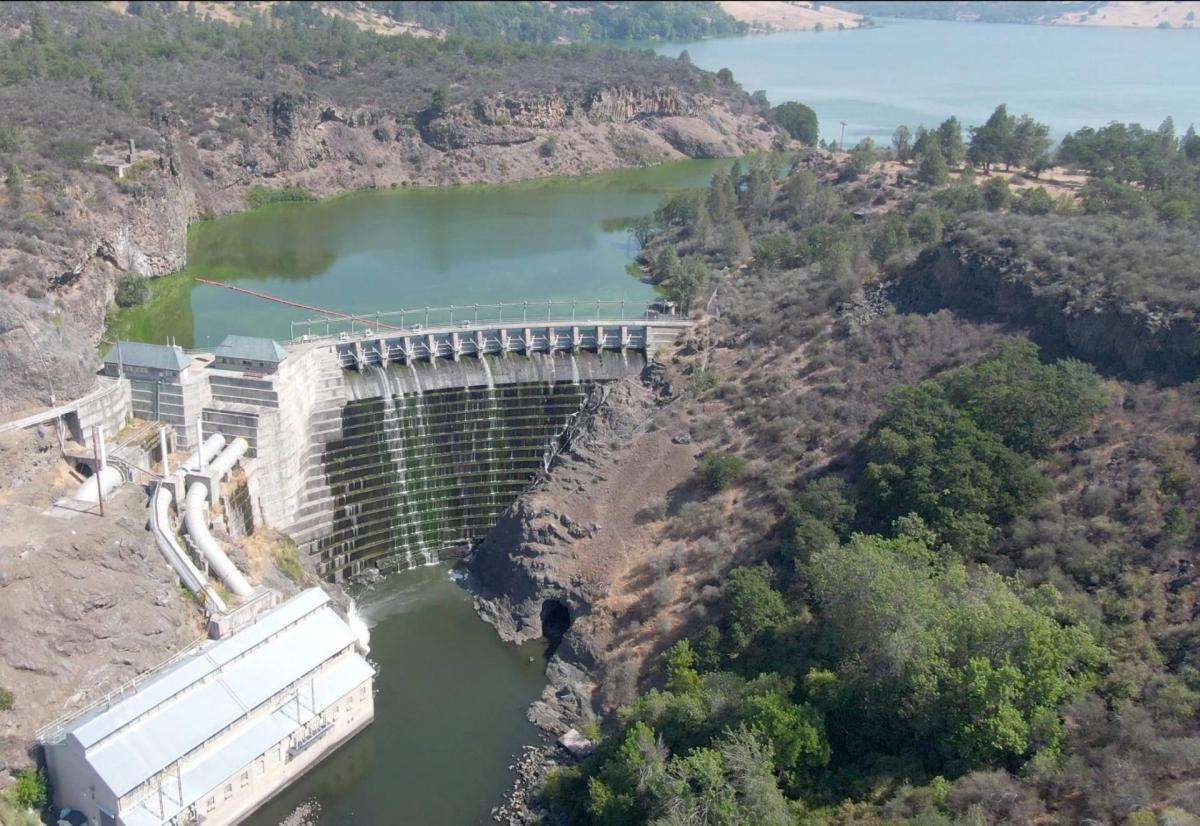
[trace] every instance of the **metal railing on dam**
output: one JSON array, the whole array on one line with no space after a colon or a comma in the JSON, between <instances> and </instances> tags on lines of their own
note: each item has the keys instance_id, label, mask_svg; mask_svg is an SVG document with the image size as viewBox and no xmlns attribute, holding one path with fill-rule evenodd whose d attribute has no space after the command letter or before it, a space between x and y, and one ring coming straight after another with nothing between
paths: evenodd
<instances>
[{"instance_id":1,"label":"metal railing on dam","mask_svg":"<svg viewBox=\"0 0 1200 826\"><path fill-rule=\"evenodd\" d=\"M650 350L673 339L692 323L685 317L619 301L548 301L423 308L347 318L315 318L292 323L293 342L333 341L342 368L362 369L367 366L383 366L471 356L591 351Z\"/></svg>"}]
</instances>

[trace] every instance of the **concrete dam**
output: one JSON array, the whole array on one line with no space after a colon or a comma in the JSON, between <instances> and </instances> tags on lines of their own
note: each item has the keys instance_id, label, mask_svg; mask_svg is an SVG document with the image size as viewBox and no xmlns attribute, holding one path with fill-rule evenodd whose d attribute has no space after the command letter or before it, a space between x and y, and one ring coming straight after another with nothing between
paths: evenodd
<instances>
[{"instance_id":1,"label":"concrete dam","mask_svg":"<svg viewBox=\"0 0 1200 826\"><path fill-rule=\"evenodd\" d=\"M268 339L229 336L213 353L186 353L170 347L119 341L105 357L105 375L129 386L125 415L172 425L176 448L196 449L197 439L216 435L245 442L238 491L214 489L212 517L234 538L257 526L271 526L288 534L322 577L332 582L384 573L465 553L567 444L581 412L600 402L605 384L643 371L648 355L690 326L688 320L649 311L636 318L529 321L526 310L520 320L394 327L381 334L364 328L322 336L304 335L284 346Z\"/></svg>"}]
</instances>

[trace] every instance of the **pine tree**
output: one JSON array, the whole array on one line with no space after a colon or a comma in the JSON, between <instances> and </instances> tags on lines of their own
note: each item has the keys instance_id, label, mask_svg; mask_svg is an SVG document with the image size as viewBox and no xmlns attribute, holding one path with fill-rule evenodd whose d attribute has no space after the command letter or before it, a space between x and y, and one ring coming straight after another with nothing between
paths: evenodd
<instances>
[{"instance_id":1,"label":"pine tree","mask_svg":"<svg viewBox=\"0 0 1200 826\"><path fill-rule=\"evenodd\" d=\"M930 140L928 149L922 158L918 173L919 180L933 186L942 186L949 180L949 170L939 142Z\"/></svg>"}]
</instances>

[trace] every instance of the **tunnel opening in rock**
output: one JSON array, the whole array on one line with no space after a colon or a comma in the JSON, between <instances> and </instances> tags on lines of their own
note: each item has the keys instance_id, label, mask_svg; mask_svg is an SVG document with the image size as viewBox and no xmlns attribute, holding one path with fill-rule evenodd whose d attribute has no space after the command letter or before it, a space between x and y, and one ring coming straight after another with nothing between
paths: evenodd
<instances>
[{"instance_id":1,"label":"tunnel opening in rock","mask_svg":"<svg viewBox=\"0 0 1200 826\"><path fill-rule=\"evenodd\" d=\"M571 624L571 618L569 610L563 603L556 599L550 599L543 602L541 613L542 635L547 642L546 657L552 657L560 645Z\"/></svg>"}]
</instances>

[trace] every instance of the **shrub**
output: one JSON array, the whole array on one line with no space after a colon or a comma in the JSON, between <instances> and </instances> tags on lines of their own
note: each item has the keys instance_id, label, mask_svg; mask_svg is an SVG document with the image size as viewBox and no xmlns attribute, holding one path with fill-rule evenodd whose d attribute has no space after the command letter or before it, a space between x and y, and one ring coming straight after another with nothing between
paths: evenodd
<instances>
[{"instance_id":1,"label":"shrub","mask_svg":"<svg viewBox=\"0 0 1200 826\"><path fill-rule=\"evenodd\" d=\"M740 477L744 471L745 462L742 458L730 453L720 452L708 452L701 461L701 469L706 481L713 491L723 491L732 486Z\"/></svg>"},{"instance_id":2,"label":"shrub","mask_svg":"<svg viewBox=\"0 0 1200 826\"><path fill-rule=\"evenodd\" d=\"M248 208L256 208L277 203L305 202L314 201L315 197L306 189L302 187L286 187L277 189L263 186L256 186L249 191L245 197Z\"/></svg>"},{"instance_id":3,"label":"shrub","mask_svg":"<svg viewBox=\"0 0 1200 826\"><path fill-rule=\"evenodd\" d=\"M8 711L13 709L15 704L15 699L13 693L6 688L0 686L0 711Z\"/></svg>"},{"instance_id":4,"label":"shrub","mask_svg":"<svg viewBox=\"0 0 1200 826\"><path fill-rule=\"evenodd\" d=\"M13 793L15 802L21 807L31 809L40 809L48 803L49 799L47 783L44 771L40 769L28 769L18 774Z\"/></svg>"},{"instance_id":5,"label":"shrub","mask_svg":"<svg viewBox=\"0 0 1200 826\"><path fill-rule=\"evenodd\" d=\"M148 278L140 273L130 272L120 276L117 283L115 295L115 301L119 307L126 308L139 306L143 304L149 299L150 293Z\"/></svg>"},{"instance_id":6,"label":"shrub","mask_svg":"<svg viewBox=\"0 0 1200 826\"><path fill-rule=\"evenodd\" d=\"M552 157L556 154L557 146L556 137L552 135L546 138L546 139L539 147L538 151L540 156L544 158L548 158Z\"/></svg>"},{"instance_id":7,"label":"shrub","mask_svg":"<svg viewBox=\"0 0 1200 826\"><path fill-rule=\"evenodd\" d=\"M1012 200L1012 193L1008 181L999 177L990 178L984 185L982 194L984 203L988 211L1000 211L1008 207Z\"/></svg>"}]
</instances>

